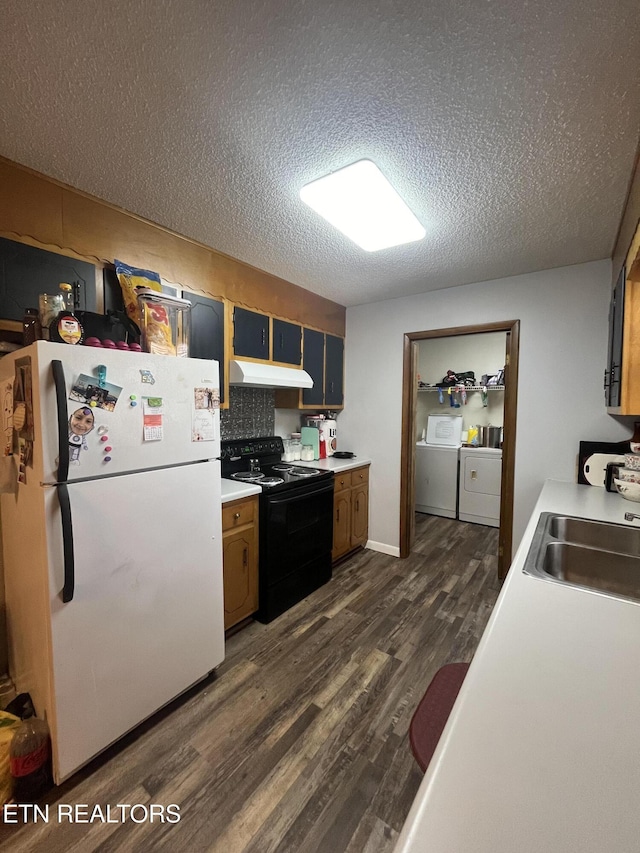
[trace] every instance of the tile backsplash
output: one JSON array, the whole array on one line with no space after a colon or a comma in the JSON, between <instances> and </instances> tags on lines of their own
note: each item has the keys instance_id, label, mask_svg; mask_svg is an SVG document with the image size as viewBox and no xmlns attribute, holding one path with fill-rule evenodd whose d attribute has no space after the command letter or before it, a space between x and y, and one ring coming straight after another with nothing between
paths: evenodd
<instances>
[{"instance_id":1,"label":"tile backsplash","mask_svg":"<svg viewBox=\"0 0 640 853\"><path fill-rule=\"evenodd\" d=\"M271 435L274 435L274 421L275 389L247 388L239 386L229 386L229 409L221 411L221 439L230 440Z\"/></svg>"}]
</instances>

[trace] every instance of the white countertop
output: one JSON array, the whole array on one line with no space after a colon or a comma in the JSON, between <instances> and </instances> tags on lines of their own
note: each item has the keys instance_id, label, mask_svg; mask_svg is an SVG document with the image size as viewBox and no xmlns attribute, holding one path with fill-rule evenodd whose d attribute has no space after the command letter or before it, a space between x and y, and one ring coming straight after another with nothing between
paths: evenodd
<instances>
[{"instance_id":1,"label":"white countertop","mask_svg":"<svg viewBox=\"0 0 640 853\"><path fill-rule=\"evenodd\" d=\"M549 480L545 485L448 722L398 840L394 853L636 853L640 848L640 605L523 574L522 568L541 511L549 511L624 523L624 512L640 510L639 506L601 488Z\"/></svg>"},{"instance_id":2,"label":"white countertop","mask_svg":"<svg viewBox=\"0 0 640 853\"><path fill-rule=\"evenodd\" d=\"M258 494L262 491L260 487L235 480L222 478L221 482L222 492L222 503Z\"/></svg>"}]
</instances>

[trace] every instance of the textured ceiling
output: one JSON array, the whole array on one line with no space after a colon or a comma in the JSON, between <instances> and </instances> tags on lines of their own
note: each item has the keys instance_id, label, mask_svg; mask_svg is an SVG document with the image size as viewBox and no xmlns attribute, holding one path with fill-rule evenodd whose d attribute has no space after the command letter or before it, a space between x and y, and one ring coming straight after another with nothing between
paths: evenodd
<instances>
[{"instance_id":1,"label":"textured ceiling","mask_svg":"<svg viewBox=\"0 0 640 853\"><path fill-rule=\"evenodd\" d=\"M4 0L0 38L0 153L340 303L351 305L611 256L640 133L640 11L636 0L312 0L218 0L120 0L115 2ZM428 230L424 241L372 254L363 252L307 209L297 197L300 186L364 156L377 162Z\"/></svg>"}]
</instances>

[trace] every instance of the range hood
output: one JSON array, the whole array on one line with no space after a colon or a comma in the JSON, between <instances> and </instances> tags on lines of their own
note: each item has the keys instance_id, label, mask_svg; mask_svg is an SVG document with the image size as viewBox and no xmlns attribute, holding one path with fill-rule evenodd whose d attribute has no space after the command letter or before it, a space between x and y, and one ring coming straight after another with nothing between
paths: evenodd
<instances>
[{"instance_id":1,"label":"range hood","mask_svg":"<svg viewBox=\"0 0 640 853\"><path fill-rule=\"evenodd\" d=\"M265 363L231 360L229 368L229 384L247 387L294 388L309 389L313 387L313 381L310 375L302 369L283 367Z\"/></svg>"}]
</instances>

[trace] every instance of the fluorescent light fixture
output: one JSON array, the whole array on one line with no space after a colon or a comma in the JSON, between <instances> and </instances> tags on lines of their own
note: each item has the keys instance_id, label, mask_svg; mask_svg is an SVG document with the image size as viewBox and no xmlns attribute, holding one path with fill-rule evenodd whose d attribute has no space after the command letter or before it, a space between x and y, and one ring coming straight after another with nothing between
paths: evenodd
<instances>
[{"instance_id":1,"label":"fluorescent light fixture","mask_svg":"<svg viewBox=\"0 0 640 853\"><path fill-rule=\"evenodd\" d=\"M395 190L373 162L366 159L359 161L305 185L300 191L300 197L309 206L364 250L371 252L423 239L426 231Z\"/></svg>"}]
</instances>

